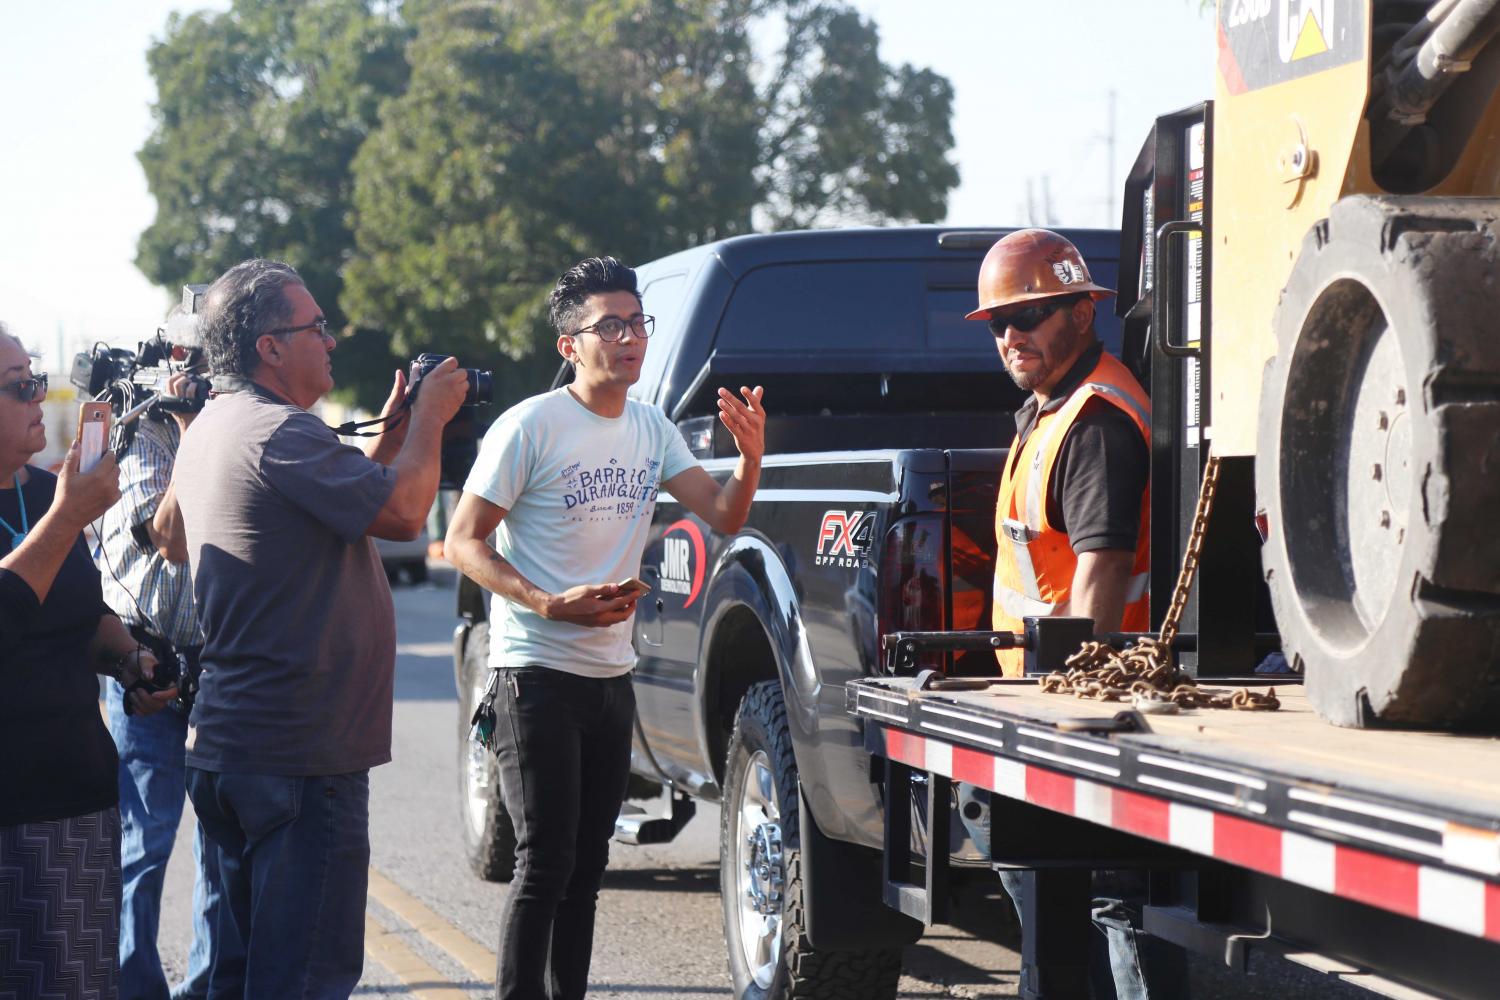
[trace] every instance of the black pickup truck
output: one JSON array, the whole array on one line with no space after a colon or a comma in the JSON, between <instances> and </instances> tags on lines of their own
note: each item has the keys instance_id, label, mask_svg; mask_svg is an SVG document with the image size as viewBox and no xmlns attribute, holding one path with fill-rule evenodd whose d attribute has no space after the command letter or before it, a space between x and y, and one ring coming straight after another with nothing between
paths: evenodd
<instances>
[{"instance_id":1,"label":"black pickup truck","mask_svg":"<svg viewBox=\"0 0 1500 1000\"><path fill-rule=\"evenodd\" d=\"M882 806L859 722L846 711L845 683L881 673L877 637L890 632L988 628L994 551L993 512L1001 466L1021 395L1005 374L986 325L962 319L973 306L979 262L1004 231L913 227L785 233L734 238L660 259L638 268L645 308L658 322L634 396L663 406L712 475L727 477L735 464L735 444L714 417L718 386L765 385L767 455L750 520L736 536L719 536L662 492L639 575L653 588L635 615L637 723L632 769L669 790L666 816L627 811L616 831L624 842L658 842L676 835L700 798L721 805L721 890L728 961L737 997L894 996L901 946L918 938L922 925L879 905ZM510 876L514 837L500 804L492 762L467 742L468 716L486 681L486 606L476 588L461 585L455 648L464 829L475 870L491 880ZM1068 231L1101 284L1114 287L1119 236L1111 231ZM942 664L950 673L994 673L992 654L974 651ZM1119 321L1101 309L1097 329L1109 349L1119 350Z\"/></svg>"}]
</instances>

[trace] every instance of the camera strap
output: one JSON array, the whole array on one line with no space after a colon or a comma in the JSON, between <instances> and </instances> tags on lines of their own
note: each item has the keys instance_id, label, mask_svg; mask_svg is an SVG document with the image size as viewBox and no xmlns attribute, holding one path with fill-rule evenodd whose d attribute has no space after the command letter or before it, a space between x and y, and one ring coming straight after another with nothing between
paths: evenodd
<instances>
[{"instance_id":1,"label":"camera strap","mask_svg":"<svg viewBox=\"0 0 1500 1000\"><path fill-rule=\"evenodd\" d=\"M375 437L395 429L405 418L410 406L409 402L404 404L394 413L364 421L349 421L337 426L330 426L330 430L340 436ZM378 430L370 431L361 429L383 423L388 425Z\"/></svg>"}]
</instances>

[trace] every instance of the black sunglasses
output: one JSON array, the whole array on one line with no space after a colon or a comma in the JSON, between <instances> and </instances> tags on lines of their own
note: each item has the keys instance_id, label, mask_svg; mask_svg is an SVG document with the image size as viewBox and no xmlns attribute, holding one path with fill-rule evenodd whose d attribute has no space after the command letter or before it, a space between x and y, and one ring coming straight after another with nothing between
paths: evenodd
<instances>
[{"instance_id":1,"label":"black sunglasses","mask_svg":"<svg viewBox=\"0 0 1500 1000\"><path fill-rule=\"evenodd\" d=\"M1065 299L1051 299L1014 310L1008 313L993 315L988 321L992 334L997 338L1003 338L1010 327L1022 333L1031 333L1055 312L1065 307L1069 307L1077 300L1072 298Z\"/></svg>"},{"instance_id":2,"label":"black sunglasses","mask_svg":"<svg viewBox=\"0 0 1500 1000\"><path fill-rule=\"evenodd\" d=\"M40 397L45 398L48 387L48 378L47 374L40 374L0 388L0 393L11 395L21 402L30 402Z\"/></svg>"}]
</instances>

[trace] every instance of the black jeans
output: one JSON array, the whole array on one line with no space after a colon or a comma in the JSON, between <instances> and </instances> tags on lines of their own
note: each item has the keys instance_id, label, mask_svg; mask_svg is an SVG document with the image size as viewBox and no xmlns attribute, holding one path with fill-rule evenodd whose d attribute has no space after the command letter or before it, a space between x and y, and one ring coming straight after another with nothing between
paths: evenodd
<instances>
[{"instance_id":1,"label":"black jeans","mask_svg":"<svg viewBox=\"0 0 1500 1000\"><path fill-rule=\"evenodd\" d=\"M501 792L517 837L517 864L501 923L496 990L498 1000L581 1000L587 988L597 896L608 859L609 844L624 796L629 772L634 696L629 675L605 679L584 677L545 667L531 666L503 671L496 700L496 738Z\"/></svg>"}]
</instances>

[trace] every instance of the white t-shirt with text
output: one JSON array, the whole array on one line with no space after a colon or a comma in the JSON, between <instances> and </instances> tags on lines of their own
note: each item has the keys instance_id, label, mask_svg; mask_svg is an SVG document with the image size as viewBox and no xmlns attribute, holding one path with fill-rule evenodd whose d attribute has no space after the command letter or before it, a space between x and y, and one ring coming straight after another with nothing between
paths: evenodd
<instances>
[{"instance_id":1,"label":"white t-shirt with text","mask_svg":"<svg viewBox=\"0 0 1500 1000\"><path fill-rule=\"evenodd\" d=\"M697 464L678 430L659 407L629 398L622 416L607 419L590 411L564 387L526 400L509 409L488 430L464 489L508 511L496 534L495 549L529 581L555 594L575 586L614 583L638 574L660 483ZM635 661L630 641L633 618L611 627L594 628L547 620L530 609L492 595L490 613L490 666L497 668L540 665L591 677L613 677L627 672Z\"/></svg>"}]
</instances>

